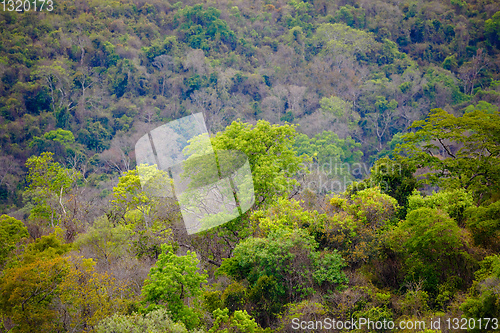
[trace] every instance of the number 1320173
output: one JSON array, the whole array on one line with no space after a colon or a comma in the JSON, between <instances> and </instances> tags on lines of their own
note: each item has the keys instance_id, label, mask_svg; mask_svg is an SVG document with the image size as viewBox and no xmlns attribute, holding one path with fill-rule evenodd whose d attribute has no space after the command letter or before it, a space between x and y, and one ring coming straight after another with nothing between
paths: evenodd
<instances>
[{"instance_id":1,"label":"number 1320173","mask_svg":"<svg viewBox=\"0 0 500 333\"><path fill-rule=\"evenodd\" d=\"M52 0L2 0L0 3L0 9L3 9L3 11L16 12L41 11L53 11L54 7L54 4Z\"/></svg>"}]
</instances>

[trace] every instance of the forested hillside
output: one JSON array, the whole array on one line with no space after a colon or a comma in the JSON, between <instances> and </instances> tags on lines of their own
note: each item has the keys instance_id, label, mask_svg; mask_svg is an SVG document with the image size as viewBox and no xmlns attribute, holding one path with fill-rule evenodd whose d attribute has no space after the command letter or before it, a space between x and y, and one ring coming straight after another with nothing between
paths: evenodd
<instances>
[{"instance_id":1,"label":"forested hillside","mask_svg":"<svg viewBox=\"0 0 500 333\"><path fill-rule=\"evenodd\" d=\"M500 234L500 2L492 0L386 0L236 1L100 0L48 1L34 0L16 12L17 2L0 4L0 332L246 332L343 331L337 326L319 328L308 324L324 320L394 322L396 327L357 327L354 332L406 331L396 325L423 320L429 332L448 332L466 328L474 332L496 331L500 324ZM246 154L253 178L255 200L252 208L226 224L188 236L177 201L143 191L135 153L135 142L158 126L202 111L214 151L237 150ZM431 321L440 320L441 328L430 326Z\"/></svg>"}]
</instances>

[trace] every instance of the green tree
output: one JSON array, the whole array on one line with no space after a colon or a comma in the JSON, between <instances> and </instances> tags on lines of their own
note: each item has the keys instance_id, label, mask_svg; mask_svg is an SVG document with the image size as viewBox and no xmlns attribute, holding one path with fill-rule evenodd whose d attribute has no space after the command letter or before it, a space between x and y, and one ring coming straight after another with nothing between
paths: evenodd
<instances>
[{"instance_id":1,"label":"green tree","mask_svg":"<svg viewBox=\"0 0 500 333\"><path fill-rule=\"evenodd\" d=\"M484 30L485 34L488 38L488 39L490 46L495 46L496 48L500 48L500 11L498 11L489 19L484 22Z\"/></svg>"},{"instance_id":2,"label":"green tree","mask_svg":"<svg viewBox=\"0 0 500 333\"><path fill-rule=\"evenodd\" d=\"M127 252L132 232L130 229L122 225L113 226L111 222L104 216L95 220L92 226L88 228L86 233L80 234L75 242L76 246L81 249L86 248L91 250L99 260L99 262L105 263L107 267L114 260L122 256Z\"/></svg>"},{"instance_id":3,"label":"green tree","mask_svg":"<svg viewBox=\"0 0 500 333\"><path fill-rule=\"evenodd\" d=\"M328 208L331 213L327 218L316 220L312 227L311 233L315 235L322 246L338 250L351 267L358 267L369 262L376 256L380 240L379 234L395 223L398 207L396 199L384 193L377 187L372 187L352 193L347 192L342 195L333 196L330 200Z\"/></svg>"},{"instance_id":4,"label":"green tree","mask_svg":"<svg viewBox=\"0 0 500 333\"><path fill-rule=\"evenodd\" d=\"M478 204L490 199L500 192L500 141L500 115L498 111L493 113L477 110L465 114L461 117L456 117L441 109L432 109L427 119L415 122L412 126L417 131L403 135L406 143L399 147L399 152L407 156L405 162L412 166L431 169L425 173L429 182L449 188L462 188L472 192Z\"/></svg>"},{"instance_id":5,"label":"green tree","mask_svg":"<svg viewBox=\"0 0 500 333\"><path fill-rule=\"evenodd\" d=\"M7 215L1 215L0 218L0 269L5 264L10 254L16 247L20 240L29 236L27 229L22 222L14 218Z\"/></svg>"},{"instance_id":6,"label":"green tree","mask_svg":"<svg viewBox=\"0 0 500 333\"><path fill-rule=\"evenodd\" d=\"M245 153L248 157L253 177L255 193L258 205L270 202L277 196L285 196L289 194L293 186L299 183L292 177L300 171L304 171L303 158L297 156L296 152L293 148L293 144L297 134L294 125L271 125L268 121L259 120L255 126L250 124L239 121L235 121L222 132L218 133L212 140L212 144L215 150L236 150Z\"/></svg>"},{"instance_id":7,"label":"green tree","mask_svg":"<svg viewBox=\"0 0 500 333\"><path fill-rule=\"evenodd\" d=\"M219 18L221 13L218 9L211 7L204 8L202 4L191 6L187 6L179 11L175 16L175 21L179 26L179 30L183 32L185 41L191 48L208 50L212 47L219 48L219 44L224 43L232 49L236 48L236 35L227 24L227 22Z\"/></svg>"},{"instance_id":8,"label":"green tree","mask_svg":"<svg viewBox=\"0 0 500 333\"><path fill-rule=\"evenodd\" d=\"M352 131L357 127L360 119L360 115L354 110L352 103L347 102L337 96L333 96L329 97L323 97L320 101L321 110L324 112L334 116L336 120L345 124Z\"/></svg>"},{"instance_id":9,"label":"green tree","mask_svg":"<svg viewBox=\"0 0 500 333\"><path fill-rule=\"evenodd\" d=\"M423 197L417 190L408 198L408 212L422 207L426 207L435 209L439 209L445 212L459 224L463 226L466 216L467 209L471 208L473 204L473 199L471 194L462 189L457 189L453 190L443 190L428 196Z\"/></svg>"},{"instance_id":10,"label":"green tree","mask_svg":"<svg viewBox=\"0 0 500 333\"><path fill-rule=\"evenodd\" d=\"M112 210L110 213L113 217L113 222L123 222L127 224L135 224L140 229L153 227L159 221L172 219L173 214L170 200L164 198L172 195L171 184L171 180L167 173L163 171L159 171L155 166L140 165L135 169L125 172L119 179L118 183L113 189L113 198L111 201Z\"/></svg>"},{"instance_id":11,"label":"green tree","mask_svg":"<svg viewBox=\"0 0 500 333\"><path fill-rule=\"evenodd\" d=\"M466 223L467 229L471 231L475 245L481 246L492 250L496 252L500 251L500 200L487 206L471 207L466 212L467 219Z\"/></svg>"},{"instance_id":12,"label":"green tree","mask_svg":"<svg viewBox=\"0 0 500 333\"><path fill-rule=\"evenodd\" d=\"M240 310L236 311L230 316L229 311L226 307L226 309L216 309L213 313L214 320L214 324L208 333L217 333L215 332L224 333L258 333L265 331L261 328L260 328L253 318L244 310Z\"/></svg>"},{"instance_id":13,"label":"green tree","mask_svg":"<svg viewBox=\"0 0 500 333\"><path fill-rule=\"evenodd\" d=\"M276 278L278 292L289 301L294 301L310 294L315 286L322 286L323 283L341 288L346 281L346 277L341 270L344 266L343 258L336 252L322 252L316 250L318 245L313 238L307 231L299 229L293 230L280 229L271 231L266 238L248 238L238 244L233 252L233 258L225 259L219 271L239 280L246 279L252 287L258 285L258 280L264 276Z\"/></svg>"},{"instance_id":14,"label":"green tree","mask_svg":"<svg viewBox=\"0 0 500 333\"><path fill-rule=\"evenodd\" d=\"M294 147L297 151L298 155L306 154L314 160L320 168L326 165L335 164L329 167L336 170L326 170L325 173L332 174L330 173L337 174L345 173L350 170L353 165L360 162L363 154L360 149L361 144L355 142L350 136L345 139L340 139L336 133L328 131L324 131L311 138L304 134L298 134ZM343 166L345 162L350 168L345 168L338 172L337 170L339 166ZM314 170L310 170L309 171L314 172Z\"/></svg>"},{"instance_id":15,"label":"green tree","mask_svg":"<svg viewBox=\"0 0 500 333\"><path fill-rule=\"evenodd\" d=\"M282 311L284 304L303 299L313 293L315 289L330 288L343 288L348 279L342 271L345 264L341 256L335 251L317 251L317 244L314 239L307 231L300 229L281 229L272 231L264 238L258 238L250 237L239 243L233 251L233 257L224 260L216 274L224 274L249 285L246 298L252 305L252 314L262 326L270 326L271 322Z\"/></svg>"},{"instance_id":16,"label":"green tree","mask_svg":"<svg viewBox=\"0 0 500 333\"><path fill-rule=\"evenodd\" d=\"M498 289L500 285L500 256L494 255L485 258L480 264L480 269L475 272L475 280L471 289L470 287L469 297L460 305L460 309L464 312L466 318L474 318L477 320L481 318L495 318L497 321L500 315L500 296L498 292ZM476 329L471 329L472 332L485 332L477 327ZM491 330L487 330L493 332L495 327L490 325Z\"/></svg>"},{"instance_id":17,"label":"green tree","mask_svg":"<svg viewBox=\"0 0 500 333\"><path fill-rule=\"evenodd\" d=\"M383 192L391 196L396 199L400 208L399 217L403 218L405 217L408 204L408 198L418 185L418 181L413 175L416 169L406 163L400 158L393 160L387 157L385 157L376 161L371 170L370 180L375 184L379 186Z\"/></svg>"},{"instance_id":18,"label":"green tree","mask_svg":"<svg viewBox=\"0 0 500 333\"><path fill-rule=\"evenodd\" d=\"M59 288L61 284L69 273L70 267L68 260L60 255L69 251L70 246L62 242L61 228L56 228L55 233L40 238L27 246L22 261L4 270L0 279L0 288L2 292L0 296L0 313L5 318L9 318L14 326L12 332L47 332L56 330L61 328L58 314L52 305L52 301L57 297Z\"/></svg>"},{"instance_id":19,"label":"green tree","mask_svg":"<svg viewBox=\"0 0 500 333\"><path fill-rule=\"evenodd\" d=\"M52 227L58 223L62 218L66 218L68 213L65 207L65 201L64 196L68 194L76 184L81 177L81 175L78 171L64 168L58 163L53 160L53 153L46 152L38 156L32 156L27 160L26 165L28 172L26 179L29 185L24 194L26 199L32 201L35 207L31 210L30 219L40 220L49 222Z\"/></svg>"},{"instance_id":20,"label":"green tree","mask_svg":"<svg viewBox=\"0 0 500 333\"><path fill-rule=\"evenodd\" d=\"M189 298L196 298L202 294L202 284L207 282L207 275L198 271L199 260L194 252L188 251L186 255L180 256L174 254L172 246L162 244L162 251L156 263L151 269L142 289L143 300L144 304L149 304L149 308L154 309L161 305L166 306L175 322L183 322L189 330L198 325L200 318L196 310L185 305L185 301Z\"/></svg>"},{"instance_id":21,"label":"green tree","mask_svg":"<svg viewBox=\"0 0 500 333\"><path fill-rule=\"evenodd\" d=\"M254 210L271 204L278 198L293 194L294 187L299 185L298 181L292 177L305 172L306 166L302 163L306 160L305 156L299 157L293 147L294 140L297 135L294 125L271 125L268 121L261 120L255 125L244 123L239 120L234 122L210 140L214 151L238 151L243 153L247 156L251 171L255 198ZM248 210L248 212L231 221L192 238L192 244L202 257L215 265L220 266L223 257L229 257L236 244L242 239L252 234L255 229L247 221L252 210ZM208 237L213 240L209 242L200 241L199 237Z\"/></svg>"},{"instance_id":22,"label":"green tree","mask_svg":"<svg viewBox=\"0 0 500 333\"><path fill-rule=\"evenodd\" d=\"M70 131L64 130L59 128L59 129L51 131L48 132L43 135L46 139L55 141L61 143L64 147L68 148L69 146L75 142L75 138L72 132Z\"/></svg>"},{"instance_id":23,"label":"green tree","mask_svg":"<svg viewBox=\"0 0 500 333\"><path fill-rule=\"evenodd\" d=\"M137 168L126 172L124 175L120 177L117 185L113 189L113 198L111 202L113 208L113 212L119 219L126 222L127 214L135 210L139 210L143 213L147 213L150 209L151 199L142 189L140 179Z\"/></svg>"},{"instance_id":24,"label":"green tree","mask_svg":"<svg viewBox=\"0 0 500 333\"><path fill-rule=\"evenodd\" d=\"M415 282L424 281L424 289L434 295L438 294L438 286L445 283L452 277L458 277L458 284L463 287L471 282L473 269L475 268L475 261L467 252L468 244L461 230L455 221L449 217L447 213L434 208L423 207L408 212L406 219L399 224L388 234L390 240L388 246L401 255L403 262L403 273L407 282Z\"/></svg>"}]
</instances>

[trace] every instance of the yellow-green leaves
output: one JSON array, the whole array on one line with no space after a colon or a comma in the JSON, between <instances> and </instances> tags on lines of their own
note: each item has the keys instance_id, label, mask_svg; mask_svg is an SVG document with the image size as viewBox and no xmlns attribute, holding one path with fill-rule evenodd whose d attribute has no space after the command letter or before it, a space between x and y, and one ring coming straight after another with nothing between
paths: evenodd
<instances>
[{"instance_id":1,"label":"yellow-green leaves","mask_svg":"<svg viewBox=\"0 0 500 333\"><path fill-rule=\"evenodd\" d=\"M53 160L53 153L45 152L38 156L33 156L28 159L26 163L28 170L27 181L29 185L25 193L25 199L32 201L34 205L29 218L49 222L51 226L55 225L63 218L67 217L66 202L65 197L80 178L81 174L75 170L65 168Z\"/></svg>"},{"instance_id":2,"label":"yellow-green leaves","mask_svg":"<svg viewBox=\"0 0 500 333\"><path fill-rule=\"evenodd\" d=\"M238 150L246 154L249 160L253 178L256 200L258 204L271 201L274 197L287 195L294 185L298 185L297 181L291 178L298 172L303 169L302 163L303 159L297 156L295 151L291 148L297 134L294 125L271 125L268 121L260 120L255 126L239 121L235 121L222 132L218 133L216 137L212 139L212 144L215 150Z\"/></svg>"},{"instance_id":3,"label":"yellow-green leaves","mask_svg":"<svg viewBox=\"0 0 500 333\"><path fill-rule=\"evenodd\" d=\"M16 247L16 245L20 240L29 236L28 232L26 228L22 222L14 218L7 215L1 215L0 218L0 268L3 266L10 254Z\"/></svg>"}]
</instances>

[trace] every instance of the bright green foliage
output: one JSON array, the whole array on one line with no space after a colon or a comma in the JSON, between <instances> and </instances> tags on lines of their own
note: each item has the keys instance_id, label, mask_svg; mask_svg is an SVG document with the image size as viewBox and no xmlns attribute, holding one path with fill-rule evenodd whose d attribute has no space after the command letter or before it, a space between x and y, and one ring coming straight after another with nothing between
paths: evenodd
<instances>
[{"instance_id":1,"label":"bright green foliage","mask_svg":"<svg viewBox=\"0 0 500 333\"><path fill-rule=\"evenodd\" d=\"M313 264L312 278L315 283L319 286L325 286L329 285L333 283L339 285L337 289L342 289L347 281L348 281L343 272L339 270L346 265L345 264L343 259L335 250L332 252L325 251L321 252L312 252L311 257Z\"/></svg>"},{"instance_id":2,"label":"bright green foliage","mask_svg":"<svg viewBox=\"0 0 500 333\"><path fill-rule=\"evenodd\" d=\"M435 209L439 209L445 212L456 221L459 225L464 223L465 217L465 211L473 205L472 195L463 189L455 189L457 190L440 191L429 196L424 197L416 190L408 199L408 212L422 207L426 207Z\"/></svg>"},{"instance_id":3,"label":"bright green foliage","mask_svg":"<svg viewBox=\"0 0 500 333\"><path fill-rule=\"evenodd\" d=\"M113 199L111 202L116 215L117 212L123 220L127 213L136 209L148 210L149 208L150 198L142 191L141 184L137 169L133 169L125 173L119 180L118 184L113 189Z\"/></svg>"},{"instance_id":4,"label":"bright green foliage","mask_svg":"<svg viewBox=\"0 0 500 333\"><path fill-rule=\"evenodd\" d=\"M411 253L416 253L426 258L435 259L442 255L450 255L459 248L461 244L460 239L460 233L459 229L453 221L443 213L435 209L425 208L418 208L420 209L410 211L405 221L397 227L402 231L406 231L410 236L404 243L404 247Z\"/></svg>"},{"instance_id":5,"label":"bright green foliage","mask_svg":"<svg viewBox=\"0 0 500 333\"><path fill-rule=\"evenodd\" d=\"M400 149L408 155L407 162L419 168L428 167L432 171L425 174L430 182L450 188L462 188L472 191L478 202L482 202L490 198L490 196L500 192L500 144L498 140L500 136L500 116L498 112L491 113L480 110L469 112L460 117L456 117L441 109L433 109L426 120L415 122L411 127L418 128L416 132L403 135L406 142Z\"/></svg>"},{"instance_id":6,"label":"bright green foliage","mask_svg":"<svg viewBox=\"0 0 500 333\"><path fill-rule=\"evenodd\" d=\"M67 147L75 142L75 138L72 132L70 131L64 130L59 128L59 129L51 131L48 132L43 135L46 139L55 141L60 143L64 146Z\"/></svg>"},{"instance_id":7,"label":"bright green foliage","mask_svg":"<svg viewBox=\"0 0 500 333\"><path fill-rule=\"evenodd\" d=\"M113 189L112 210L106 215L112 224L125 224L127 228L122 228L115 225L113 230L118 231L122 240L128 237L133 246L133 250L138 257L147 256L155 259L160 251L160 244L168 241L171 237L170 223L178 214L176 202L170 198L172 194L171 179L165 171L159 170L155 166L139 165L136 169L128 171L120 178L118 183Z\"/></svg>"},{"instance_id":8,"label":"bright green foliage","mask_svg":"<svg viewBox=\"0 0 500 333\"><path fill-rule=\"evenodd\" d=\"M298 185L297 181L292 178L295 174L303 169L302 163L304 159L297 156L293 148L293 144L297 134L294 125L271 125L268 121L259 120L255 126L239 121L235 121L222 132L218 133L212 140L213 147L217 150L238 150L246 154L249 160L253 178L257 204L271 202L274 197L287 195L293 185Z\"/></svg>"},{"instance_id":9,"label":"bright green foliage","mask_svg":"<svg viewBox=\"0 0 500 333\"><path fill-rule=\"evenodd\" d=\"M449 277L459 276L462 284L470 281L474 265L474 261L467 252L467 243L457 223L444 212L440 210L426 207L422 207L408 212L406 220L402 222L391 232L389 246L403 257L405 280L418 282L421 278L424 282L424 289L431 292L437 292L438 285L445 282Z\"/></svg>"},{"instance_id":10,"label":"bright green foliage","mask_svg":"<svg viewBox=\"0 0 500 333\"><path fill-rule=\"evenodd\" d=\"M127 224L133 224L139 229L149 228L166 219L171 212L166 206L169 200L163 198L172 195L171 184L171 180L166 172L159 170L154 166L139 165L137 169L130 170L120 177L118 183L113 189L113 198L111 202L113 213L114 222L123 222ZM144 186L144 190L141 184L141 180Z\"/></svg>"},{"instance_id":11,"label":"bright green foliage","mask_svg":"<svg viewBox=\"0 0 500 333\"><path fill-rule=\"evenodd\" d=\"M321 216L316 212L312 212L305 210L300 206L300 202L295 200L289 200L284 198L280 198L272 205L265 210L259 210L252 214L251 219L253 221L258 221L258 226L263 236L266 237L271 233L283 230L293 231L299 228L306 228L313 225L321 224Z\"/></svg>"},{"instance_id":12,"label":"bright green foliage","mask_svg":"<svg viewBox=\"0 0 500 333\"><path fill-rule=\"evenodd\" d=\"M1 215L0 218L0 269L4 265L8 258L10 253L15 249L20 240L29 236L28 232L26 228L22 222L14 218L7 215Z\"/></svg>"},{"instance_id":13,"label":"bright green foliage","mask_svg":"<svg viewBox=\"0 0 500 333\"><path fill-rule=\"evenodd\" d=\"M195 253L189 251L185 256L178 256L173 253L173 249L170 245L162 244L162 251L155 265L151 269L147 279L142 289L142 293L145 304L149 303L149 306L154 309L157 305L165 305L170 312L173 320L176 322L182 322L190 329L196 327L199 322L199 314L193 309L184 304L185 300L192 297L199 297L202 293L201 283L207 283L207 275L203 273L199 274L197 266L199 262Z\"/></svg>"},{"instance_id":14,"label":"bright green foliage","mask_svg":"<svg viewBox=\"0 0 500 333\"><path fill-rule=\"evenodd\" d=\"M283 19L283 23L289 28L300 27L305 31L309 33L313 29L312 18L311 16L313 7L310 3L300 0L289 0L288 3L291 10L291 14L286 15Z\"/></svg>"},{"instance_id":15,"label":"bright green foliage","mask_svg":"<svg viewBox=\"0 0 500 333\"><path fill-rule=\"evenodd\" d=\"M500 251L500 201L496 201L488 206L472 207L467 211L468 218L466 223L468 228L471 232L475 244L492 250L496 252Z\"/></svg>"},{"instance_id":16,"label":"bright green foliage","mask_svg":"<svg viewBox=\"0 0 500 333\"><path fill-rule=\"evenodd\" d=\"M379 188L373 187L357 192L350 197L350 202L348 205L344 206L347 212L359 219L363 224L372 226L373 227L378 227L385 224L391 220L398 207L395 199L387 195L381 193Z\"/></svg>"},{"instance_id":17,"label":"bright green foliage","mask_svg":"<svg viewBox=\"0 0 500 333\"><path fill-rule=\"evenodd\" d=\"M47 141L52 141L60 143L64 148L69 149L73 146L75 142L75 138L72 132L58 128L57 130L53 130L46 133L42 137L34 136L32 141L30 142L29 146L32 148L36 146L41 150L47 150L48 145Z\"/></svg>"},{"instance_id":18,"label":"bright green foliage","mask_svg":"<svg viewBox=\"0 0 500 333\"><path fill-rule=\"evenodd\" d=\"M305 166L301 163L306 159L298 156L292 146L297 135L294 125L272 125L268 122L261 120L255 125L238 121L234 122L223 131L218 133L211 141L214 151L230 150L239 151L247 156L251 171L255 198L255 208L257 208L271 204L281 197L287 197L294 187L300 184L292 177L301 172L305 172ZM212 243L220 242L222 247L228 246L222 251L224 257L228 257L237 242L253 233L254 227L246 222L247 215L245 214L217 228L210 230L203 237L212 237ZM202 249L203 256L210 257L214 254ZM193 244L196 248L200 248L200 242L194 240ZM196 151L199 146L194 142L193 149L187 152ZM216 261L222 261L222 256L219 256ZM222 253L219 248L214 253Z\"/></svg>"},{"instance_id":19,"label":"bright green foliage","mask_svg":"<svg viewBox=\"0 0 500 333\"><path fill-rule=\"evenodd\" d=\"M25 198L32 201L35 206L31 211L30 219L49 221L52 227L62 218L66 217L67 213L64 204L65 202L64 197L72 188L81 177L80 173L74 170L66 169L53 160L53 153L46 152L39 156L33 156L28 159L26 163L28 170L27 181L29 185L25 193Z\"/></svg>"},{"instance_id":20,"label":"bright green foliage","mask_svg":"<svg viewBox=\"0 0 500 333\"><path fill-rule=\"evenodd\" d=\"M482 268L475 273L476 277L473 286L470 290L469 298L464 301L461 305L460 308L464 313L467 318L500 318L500 295L499 291L500 283L500 256L496 255L494 256L486 257L480 264ZM481 332L477 329L470 331L474 332Z\"/></svg>"},{"instance_id":21,"label":"bright green foliage","mask_svg":"<svg viewBox=\"0 0 500 333\"><path fill-rule=\"evenodd\" d=\"M96 330L97 333L106 333L110 332L121 333L142 333L146 332L151 333L188 333L188 331L182 323L177 323L173 322L167 310L165 309L158 309L144 315L140 314L126 315L121 315L117 314L103 320L97 325Z\"/></svg>"},{"instance_id":22,"label":"bright green foliage","mask_svg":"<svg viewBox=\"0 0 500 333\"><path fill-rule=\"evenodd\" d=\"M489 103L485 101L480 101L475 105L472 104L470 105L464 109L465 113L472 112L475 110L480 110L485 112L489 114L494 114L499 111L499 110L498 106Z\"/></svg>"},{"instance_id":23,"label":"bright green foliage","mask_svg":"<svg viewBox=\"0 0 500 333\"><path fill-rule=\"evenodd\" d=\"M225 309L216 309L213 313L214 320L214 324L208 332L213 333L219 332L220 333L255 333L264 332L263 328L260 328L253 318L244 310L243 311L239 310L234 312L231 316L228 315L229 311L226 307Z\"/></svg>"},{"instance_id":24,"label":"bright green foliage","mask_svg":"<svg viewBox=\"0 0 500 333\"><path fill-rule=\"evenodd\" d=\"M278 200L275 204L264 210L256 211L250 219L258 222L258 230L260 234L266 237L271 233L286 230L291 232L299 228L307 230L315 239L321 248L325 247L338 250L346 261L352 264L356 264L367 261L376 251L376 245L379 241L378 236L379 230L394 221L397 208L396 200L388 195L381 193L378 188L371 188L358 192L349 198L333 197L330 202L334 215L320 214L316 211L304 210L298 201L284 199Z\"/></svg>"}]
</instances>

